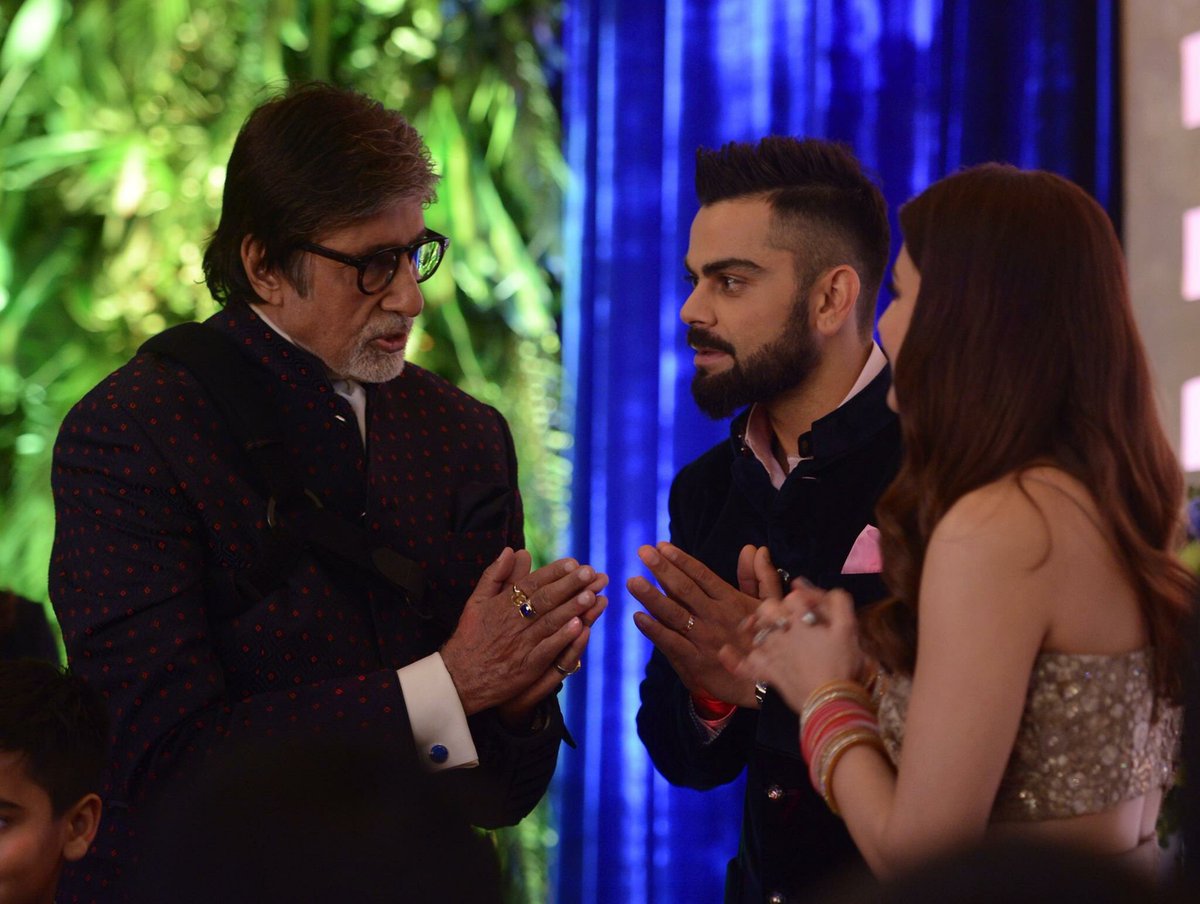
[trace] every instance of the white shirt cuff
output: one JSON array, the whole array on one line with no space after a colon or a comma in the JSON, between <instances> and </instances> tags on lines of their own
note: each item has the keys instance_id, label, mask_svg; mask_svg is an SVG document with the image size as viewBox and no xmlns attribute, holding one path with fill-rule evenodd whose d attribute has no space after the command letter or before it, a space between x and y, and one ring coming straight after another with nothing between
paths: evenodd
<instances>
[{"instance_id":1,"label":"white shirt cuff","mask_svg":"<svg viewBox=\"0 0 1200 904\"><path fill-rule=\"evenodd\" d=\"M478 766L478 756L458 693L439 653L434 653L397 671L419 759L428 771Z\"/></svg>"}]
</instances>

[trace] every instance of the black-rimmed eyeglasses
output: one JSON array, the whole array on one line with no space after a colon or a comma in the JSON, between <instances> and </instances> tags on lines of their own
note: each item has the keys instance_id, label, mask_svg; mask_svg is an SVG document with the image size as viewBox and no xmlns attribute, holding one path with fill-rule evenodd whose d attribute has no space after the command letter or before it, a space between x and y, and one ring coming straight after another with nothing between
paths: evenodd
<instances>
[{"instance_id":1,"label":"black-rimmed eyeglasses","mask_svg":"<svg viewBox=\"0 0 1200 904\"><path fill-rule=\"evenodd\" d=\"M443 235L427 230L424 236L417 241L406 245L382 249L362 257L354 257L314 243L301 243L294 247L353 267L358 271L357 285L362 294L371 295L381 292L388 287L393 280L404 257L410 261L417 284L425 281L436 272L443 258L450 239Z\"/></svg>"}]
</instances>

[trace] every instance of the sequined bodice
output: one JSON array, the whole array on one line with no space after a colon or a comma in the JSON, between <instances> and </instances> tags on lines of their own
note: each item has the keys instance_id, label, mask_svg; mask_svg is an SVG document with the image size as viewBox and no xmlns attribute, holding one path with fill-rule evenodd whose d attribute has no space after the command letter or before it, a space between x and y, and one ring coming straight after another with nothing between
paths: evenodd
<instances>
[{"instance_id":1,"label":"sequined bodice","mask_svg":"<svg viewBox=\"0 0 1200 904\"><path fill-rule=\"evenodd\" d=\"M1149 648L1120 655L1041 653L1036 660L1016 741L996 796L991 821L1042 820L1101 812L1170 782L1181 729L1181 709L1156 698L1153 689L1152 652ZM911 682L907 677L883 675L876 690L881 730L890 758L898 767Z\"/></svg>"}]
</instances>

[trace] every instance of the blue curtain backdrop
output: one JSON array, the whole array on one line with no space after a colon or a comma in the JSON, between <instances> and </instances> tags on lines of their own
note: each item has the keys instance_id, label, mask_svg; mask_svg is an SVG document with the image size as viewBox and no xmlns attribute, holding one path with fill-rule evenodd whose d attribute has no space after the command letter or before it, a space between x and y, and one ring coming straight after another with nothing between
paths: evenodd
<instances>
[{"instance_id":1,"label":"blue curtain backdrop","mask_svg":"<svg viewBox=\"0 0 1200 904\"><path fill-rule=\"evenodd\" d=\"M666 502L670 480L679 467L727 434L727 425L707 421L694 408L688 390L692 367L677 314L685 295L682 263L695 204L692 179L695 148L776 133L847 140L878 177L893 208L939 177L969 163L994 160L1055 170L1082 184L1113 212L1119 195L1116 179L1115 0L711 0L568 0L565 34L566 70L563 101L572 184L567 213L567 282L564 333L576 442L570 552L610 573L610 607L594 634L585 669L567 683L568 722L581 747L562 758L560 859L556 884L559 902L696 903L720 901L725 863L736 849L742 785L700 792L670 787L653 769L635 733L638 685L650 650L630 619L636 604L624 589L625 578L641 571L636 546L667 537Z\"/></svg>"}]
</instances>

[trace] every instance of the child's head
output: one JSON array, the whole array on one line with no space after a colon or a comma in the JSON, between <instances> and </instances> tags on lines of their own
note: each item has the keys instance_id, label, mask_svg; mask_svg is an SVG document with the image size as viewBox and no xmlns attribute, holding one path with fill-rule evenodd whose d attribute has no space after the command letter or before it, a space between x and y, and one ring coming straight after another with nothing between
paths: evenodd
<instances>
[{"instance_id":1,"label":"child's head","mask_svg":"<svg viewBox=\"0 0 1200 904\"><path fill-rule=\"evenodd\" d=\"M86 682L44 662L32 660L0 661L0 901L34 904L52 902L62 862L82 858L89 848L99 824L101 803L98 795L108 733L108 719L103 700Z\"/></svg>"}]
</instances>

